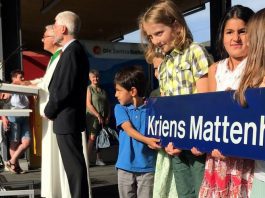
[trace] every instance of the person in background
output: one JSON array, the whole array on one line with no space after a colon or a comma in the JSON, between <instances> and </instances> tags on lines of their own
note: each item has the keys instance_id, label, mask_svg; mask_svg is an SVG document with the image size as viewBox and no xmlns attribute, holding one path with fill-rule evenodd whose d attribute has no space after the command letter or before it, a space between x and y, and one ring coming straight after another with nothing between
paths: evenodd
<instances>
[{"instance_id":1,"label":"person in background","mask_svg":"<svg viewBox=\"0 0 265 198\"><path fill-rule=\"evenodd\" d=\"M82 143L82 136L81 132L85 131L86 123L86 92L88 84L87 78L89 71L89 65L88 58L85 51L80 43L76 38L81 26L81 22L79 16L70 11L64 11L57 14L53 27L55 35L54 42L62 46L62 54L57 64L49 85L49 98L44 110L44 114L48 119L53 121L53 130L55 134L66 173L72 198L89 198L88 189L87 170L84 157Z\"/></svg>"},{"instance_id":2,"label":"person in background","mask_svg":"<svg viewBox=\"0 0 265 198\"><path fill-rule=\"evenodd\" d=\"M30 147L31 139L31 135L29 125L29 117L25 116L26 117L20 116L19 117L13 116L2 116L3 127L8 133L10 143L9 148L10 156L10 160L6 162L6 168L11 172L18 174L26 172L20 168L19 161L18 161L20 156ZM27 109L29 106L29 101L26 95L13 93L15 94L5 94L5 99L9 98L10 102L10 109ZM11 73L12 84L21 84L24 79L24 72L20 70L13 70ZM6 129L10 128L10 130Z\"/></svg>"},{"instance_id":3,"label":"person in background","mask_svg":"<svg viewBox=\"0 0 265 198\"><path fill-rule=\"evenodd\" d=\"M107 95L106 91L101 87L100 86L100 76L98 71L93 69L94 70L90 70L89 75L89 79L91 83L88 87L87 90L87 97L86 101L87 111L86 118L87 128L87 132L89 137L88 146L88 159L91 155L92 149L95 142L97 136L99 132L102 128L103 127L108 124L110 117L110 106ZM99 148L96 152L96 165L100 166L105 165L105 164L101 158L99 150Z\"/></svg>"},{"instance_id":4,"label":"person in background","mask_svg":"<svg viewBox=\"0 0 265 198\"><path fill-rule=\"evenodd\" d=\"M159 68L159 85L162 96L170 96L208 92L208 79L207 75L209 66L213 61L205 49L201 46L193 41L192 35L178 6L172 0L162 0L154 3L139 19L139 27L143 38L146 42L145 54L153 53L157 49L165 54L165 58ZM198 196L199 191L204 172L205 156L194 147L190 150L192 151L175 148L173 144L169 143L165 150L161 150L158 154L156 166L154 190L154 197L161 197L178 196L182 198L187 197L192 198ZM177 190L177 195L175 195Z\"/></svg>"},{"instance_id":5,"label":"person in background","mask_svg":"<svg viewBox=\"0 0 265 198\"><path fill-rule=\"evenodd\" d=\"M164 57L162 53L155 53L154 55L150 55L147 59L147 61L148 63L153 65L154 72L154 76L158 79L159 79L159 75L158 71L159 67L163 61ZM160 89L159 87L157 88L152 91L151 90L150 97L157 97L161 96Z\"/></svg>"},{"instance_id":6,"label":"person in background","mask_svg":"<svg viewBox=\"0 0 265 198\"><path fill-rule=\"evenodd\" d=\"M247 54L248 50L246 34L246 26L249 19L254 13L250 8L239 5L236 5L229 9L224 16L220 24L217 42L218 51L222 59L211 66L209 70L209 90L213 91L237 90L241 77L246 65ZM245 198L249 197L253 179L253 172L254 164L253 160L243 159L221 155L221 151L214 149L212 153L207 155L204 177L200 190L199 197L203 198L222 197L240 197Z\"/></svg>"},{"instance_id":7,"label":"person in background","mask_svg":"<svg viewBox=\"0 0 265 198\"><path fill-rule=\"evenodd\" d=\"M114 82L116 91L115 96L118 100L120 104L116 105L114 110L116 121L116 125L119 130L119 151L116 166L118 173L118 185L120 198L132 198L136 197L141 198L151 198L153 193L153 186L155 165L156 151L152 150L160 148L159 144L159 139L146 137L145 119L146 117L146 107L143 96L144 97L146 81L142 67L136 66L126 67L115 74Z\"/></svg>"},{"instance_id":8,"label":"person in background","mask_svg":"<svg viewBox=\"0 0 265 198\"><path fill-rule=\"evenodd\" d=\"M249 21L247 25L247 31L248 45L249 49L248 52L248 56L245 69L242 75L242 79L239 85L239 87L235 94L237 101L244 107L248 106L246 100L245 93L248 88L252 88L265 87L265 37L264 25L265 23L265 7L255 14ZM265 194L265 161L261 160L256 160L255 162L254 175L254 179L252 191L249 198L263 198Z\"/></svg>"}]
</instances>

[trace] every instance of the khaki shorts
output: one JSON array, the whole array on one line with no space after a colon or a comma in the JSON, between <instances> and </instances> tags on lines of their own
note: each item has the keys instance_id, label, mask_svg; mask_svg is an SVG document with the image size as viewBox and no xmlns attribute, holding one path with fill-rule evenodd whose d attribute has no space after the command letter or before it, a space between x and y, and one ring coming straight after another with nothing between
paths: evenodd
<instances>
[{"instance_id":1,"label":"khaki shorts","mask_svg":"<svg viewBox=\"0 0 265 198\"><path fill-rule=\"evenodd\" d=\"M97 136L99 132L102 128L102 127L99 123L98 118L97 118L94 116L88 113L86 115L86 132L88 136L93 135Z\"/></svg>"}]
</instances>

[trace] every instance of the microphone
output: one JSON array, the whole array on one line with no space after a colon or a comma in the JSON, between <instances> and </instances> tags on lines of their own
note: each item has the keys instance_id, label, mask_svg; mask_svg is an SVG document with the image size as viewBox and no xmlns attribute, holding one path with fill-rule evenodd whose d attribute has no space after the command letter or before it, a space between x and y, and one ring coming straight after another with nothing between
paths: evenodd
<instances>
[{"instance_id":1,"label":"microphone","mask_svg":"<svg viewBox=\"0 0 265 198\"><path fill-rule=\"evenodd\" d=\"M16 52L20 52L25 48L22 48L26 45L24 44L22 44L18 46L15 50L10 53L8 57L4 60L3 61L3 66L4 64L4 63L8 62L8 60L14 55L18 53Z\"/></svg>"}]
</instances>

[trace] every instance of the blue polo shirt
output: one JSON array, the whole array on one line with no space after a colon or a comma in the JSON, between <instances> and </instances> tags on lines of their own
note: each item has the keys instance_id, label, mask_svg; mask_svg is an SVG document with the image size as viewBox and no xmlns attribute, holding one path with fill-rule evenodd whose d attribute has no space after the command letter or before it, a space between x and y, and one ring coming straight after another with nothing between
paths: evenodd
<instances>
[{"instance_id":1,"label":"blue polo shirt","mask_svg":"<svg viewBox=\"0 0 265 198\"><path fill-rule=\"evenodd\" d=\"M131 104L126 106L124 106L117 104L114 109L116 121L116 125L119 130L119 150L118 159L116 164L116 168L122 169L126 171L135 172L142 172L140 173L149 172L154 172L155 170L156 152L143 143L138 141L127 135L127 134L121 127L122 123L127 122L125 121L130 121L133 127L139 132L144 135L145 135L146 106L146 104L136 108L135 106Z\"/></svg>"}]
</instances>

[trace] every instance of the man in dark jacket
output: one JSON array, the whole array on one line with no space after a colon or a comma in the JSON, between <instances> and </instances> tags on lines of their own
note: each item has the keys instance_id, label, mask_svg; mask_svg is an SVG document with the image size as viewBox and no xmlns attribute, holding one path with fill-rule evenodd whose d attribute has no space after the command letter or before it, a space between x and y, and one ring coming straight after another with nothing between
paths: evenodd
<instances>
[{"instance_id":1,"label":"man in dark jacket","mask_svg":"<svg viewBox=\"0 0 265 198\"><path fill-rule=\"evenodd\" d=\"M79 17L74 13L69 11L65 11L58 14L55 19L54 30L55 36L54 43L59 43L62 47L62 54L54 72L49 88L50 97L44 111L46 117L49 119L54 121L54 129L68 180L72 198L88 198L88 190L87 171L82 148L82 141L81 132L85 130L86 108L86 91L88 83L87 79L88 77L89 67L88 58L81 44L76 40L76 36L79 31L81 23Z\"/></svg>"}]
</instances>

